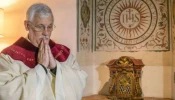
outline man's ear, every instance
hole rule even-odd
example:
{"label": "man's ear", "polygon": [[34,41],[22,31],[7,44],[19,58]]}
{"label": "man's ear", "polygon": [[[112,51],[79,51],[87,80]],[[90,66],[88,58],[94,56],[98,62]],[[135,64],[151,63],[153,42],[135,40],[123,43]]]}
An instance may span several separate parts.
{"label": "man's ear", "polygon": [[24,24],[26,31],[29,31],[29,25],[27,19],[26,21],[25,19]]}

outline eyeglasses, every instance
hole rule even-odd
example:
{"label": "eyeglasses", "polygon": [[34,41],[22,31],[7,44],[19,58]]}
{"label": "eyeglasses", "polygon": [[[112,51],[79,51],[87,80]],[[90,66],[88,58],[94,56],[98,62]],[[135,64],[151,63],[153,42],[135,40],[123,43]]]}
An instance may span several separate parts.
{"label": "eyeglasses", "polygon": [[[31,22],[29,20],[29,22],[33,27],[36,32],[44,32],[45,30],[48,32],[52,32],[53,30],[56,26],[54,25],[50,25],[47,27],[46,27],[43,25],[35,25]],[[47,29],[48,30],[46,30],[46,29]]]}

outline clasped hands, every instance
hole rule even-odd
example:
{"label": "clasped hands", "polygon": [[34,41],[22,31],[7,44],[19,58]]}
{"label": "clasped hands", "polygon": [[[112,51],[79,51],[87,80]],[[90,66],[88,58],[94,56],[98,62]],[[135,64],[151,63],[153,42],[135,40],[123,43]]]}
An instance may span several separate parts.
{"label": "clasped hands", "polygon": [[38,64],[40,64],[46,67],[46,68],[53,69],[56,67],[56,63],[55,59],[52,54],[51,51],[49,44],[48,42],[47,44],[47,40],[43,39],[42,39],[40,45],[39,46],[38,59],[37,57]]}

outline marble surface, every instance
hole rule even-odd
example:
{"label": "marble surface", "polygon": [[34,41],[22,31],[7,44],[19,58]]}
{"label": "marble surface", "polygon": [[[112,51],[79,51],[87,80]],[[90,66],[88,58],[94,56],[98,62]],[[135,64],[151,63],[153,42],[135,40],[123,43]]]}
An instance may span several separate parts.
{"label": "marble surface", "polygon": [[[82,98],[82,100],[111,100],[106,97],[107,96],[99,95],[93,95],[91,96],[87,96]],[[169,98],[165,99],[167,98],[162,99],[164,98],[157,98],[149,97],[145,97],[144,100],[173,100],[171,99],[167,99]]]}

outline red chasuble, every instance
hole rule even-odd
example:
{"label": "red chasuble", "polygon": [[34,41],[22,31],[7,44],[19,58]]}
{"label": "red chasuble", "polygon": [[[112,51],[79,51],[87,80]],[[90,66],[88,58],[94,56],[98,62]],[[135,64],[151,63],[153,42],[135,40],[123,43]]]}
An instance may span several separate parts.
{"label": "red chasuble", "polygon": [[[34,68],[36,66],[37,62],[37,56],[39,48],[36,47],[27,40],[24,38],[22,37],[20,38],[12,45],[6,48],[2,51],[3,54],[7,54],[15,60],[19,60],[23,62],[26,65],[31,68]],[[57,44],[51,40],[49,41],[49,45],[51,49],[51,51],[53,55],[57,61],[62,62],[66,61],[66,60],[68,57],[70,53],[70,49],[65,46],[58,44]]]}

